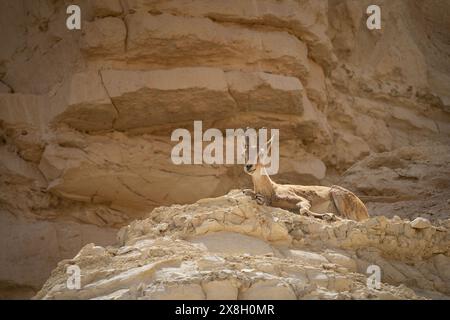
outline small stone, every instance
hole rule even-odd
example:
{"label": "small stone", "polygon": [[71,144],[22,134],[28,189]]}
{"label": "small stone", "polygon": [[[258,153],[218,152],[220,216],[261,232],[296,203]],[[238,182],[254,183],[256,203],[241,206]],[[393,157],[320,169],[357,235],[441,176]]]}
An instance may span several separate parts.
{"label": "small stone", "polygon": [[305,236],[304,235],[303,231],[299,229],[296,229],[291,232],[290,233],[291,236],[295,239],[301,239]]}
{"label": "small stone", "polygon": [[419,229],[423,229],[431,227],[431,224],[429,220],[425,218],[419,217],[415,219],[410,223],[412,228]]}

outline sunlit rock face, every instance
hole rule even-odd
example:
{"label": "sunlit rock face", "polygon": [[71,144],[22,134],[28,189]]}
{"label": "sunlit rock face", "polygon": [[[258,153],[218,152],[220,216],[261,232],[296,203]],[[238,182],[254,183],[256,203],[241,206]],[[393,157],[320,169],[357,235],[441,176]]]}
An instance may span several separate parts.
{"label": "sunlit rock face", "polygon": [[[366,25],[368,1],[309,0],[305,1],[247,0],[219,1],[79,0],[82,16],[81,30],[67,30],[66,25],[67,14],[64,2],[26,0],[0,2],[1,39],[0,57],[0,218],[3,222],[0,240],[7,244],[0,257],[0,297],[31,297],[37,292],[60,260],[73,257],[85,244],[112,245],[118,229],[162,206],[193,203],[200,199],[222,196],[233,189],[251,186],[251,181],[239,165],[175,165],[170,157],[175,142],[170,139],[173,129],[185,128],[192,132],[194,120],[202,120],[203,129],[272,128],[280,130],[280,170],[273,178],[276,182],[294,184],[342,185],[354,192],[364,200],[372,216],[400,217],[406,219],[425,218],[435,224],[449,217],[449,182],[450,86],[448,2],[442,1],[381,1],[382,30],[368,30]],[[192,289],[200,296],[221,288],[231,296],[256,298],[260,292],[274,290],[282,297],[300,297],[293,287],[272,288],[269,279],[265,279],[246,293],[229,282],[216,282]],[[239,237],[259,254],[272,252],[270,246]],[[149,296],[157,297],[157,289],[148,289]],[[447,256],[443,253],[435,260],[441,263]],[[126,296],[131,293],[120,292],[112,296]],[[204,240],[216,244],[215,236]]]}
{"label": "sunlit rock face", "polygon": [[[118,232],[117,245],[104,247],[88,243],[74,258],[61,261],[35,299],[272,299],[408,299],[445,298],[450,294],[449,253],[450,220],[434,225],[422,217],[413,221],[375,217],[360,223],[348,220],[330,223],[276,208],[261,206],[238,190],[234,190],[225,196],[201,200],[191,205],[176,205],[154,209],[144,220],[136,220]],[[379,266],[384,272],[377,288],[367,284],[367,274],[372,266]],[[65,271],[74,266],[79,267],[82,273],[78,290],[67,288],[72,276]]]}

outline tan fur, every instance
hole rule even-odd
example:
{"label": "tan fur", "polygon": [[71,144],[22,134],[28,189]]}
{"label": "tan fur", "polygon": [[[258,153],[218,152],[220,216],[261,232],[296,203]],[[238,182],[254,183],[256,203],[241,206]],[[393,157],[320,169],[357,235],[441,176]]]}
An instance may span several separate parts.
{"label": "tan fur", "polygon": [[332,186],[330,189],[330,193],[333,199],[336,208],[340,211],[340,215],[349,219],[358,221],[363,220],[369,218],[369,215],[367,209],[362,201],[358,197],[348,190],[339,186]]}
{"label": "tan fur", "polygon": [[359,221],[369,218],[367,209],[363,203],[358,197],[348,190],[339,186],[331,186],[333,187],[320,186],[283,185],[273,182],[267,174],[263,165],[258,161],[254,164],[249,164],[245,166],[245,171],[251,175],[254,187],[254,190],[244,190],[244,193],[253,197],[260,203],[288,210],[300,211],[300,213],[319,218],[332,220],[341,218]]}

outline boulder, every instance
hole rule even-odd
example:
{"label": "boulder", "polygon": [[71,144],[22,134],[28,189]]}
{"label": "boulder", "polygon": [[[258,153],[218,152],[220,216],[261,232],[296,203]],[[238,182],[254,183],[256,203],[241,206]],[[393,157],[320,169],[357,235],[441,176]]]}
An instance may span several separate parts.
{"label": "boulder", "polygon": [[425,229],[431,227],[431,224],[429,220],[425,218],[418,217],[412,221],[411,222],[411,227],[413,227],[415,229]]}

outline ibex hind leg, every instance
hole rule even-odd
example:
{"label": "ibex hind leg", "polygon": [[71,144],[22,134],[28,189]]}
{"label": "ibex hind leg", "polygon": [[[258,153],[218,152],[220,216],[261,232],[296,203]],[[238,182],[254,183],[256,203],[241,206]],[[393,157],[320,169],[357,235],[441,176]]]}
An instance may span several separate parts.
{"label": "ibex hind leg", "polygon": [[367,209],[362,201],[354,194],[348,190],[339,186],[332,186],[330,190],[330,194],[336,208],[337,212],[342,218],[354,220],[359,221],[369,218]]}
{"label": "ibex hind leg", "polygon": [[299,211],[301,215],[305,215],[316,218],[324,220],[331,221],[339,220],[341,218],[339,218],[335,215],[331,213],[317,213],[313,212],[310,210],[311,206],[310,202],[305,199],[300,201],[295,205],[299,208]]}

